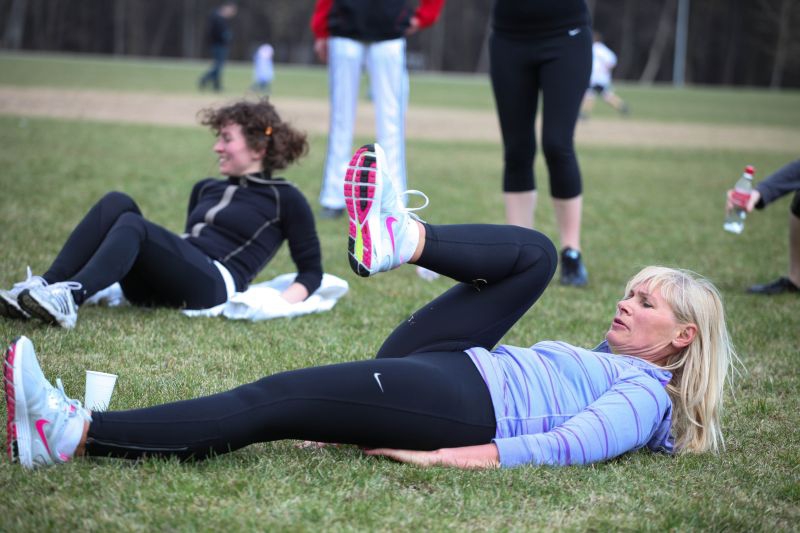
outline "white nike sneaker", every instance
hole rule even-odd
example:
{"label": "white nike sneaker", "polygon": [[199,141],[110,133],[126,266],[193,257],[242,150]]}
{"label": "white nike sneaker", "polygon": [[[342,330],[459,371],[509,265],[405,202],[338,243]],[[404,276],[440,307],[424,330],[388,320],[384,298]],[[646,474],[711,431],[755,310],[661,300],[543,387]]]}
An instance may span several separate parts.
{"label": "white nike sneaker", "polygon": [[76,282],[60,282],[25,290],[20,293],[18,300],[21,308],[30,315],[50,324],[57,324],[66,329],[74,329],[77,319],[77,307],[71,291],[82,289],[81,283]]}
{"label": "white nike sneaker", "polygon": [[64,463],[73,456],[84,427],[84,422],[91,421],[90,413],[77,401],[66,397],[61,380],[57,380],[58,388],[53,387],[44,376],[37,361],[33,345],[29,339],[23,336],[12,343],[6,352],[4,370],[7,411],[7,452],[11,462],[18,462],[26,468]]}
{"label": "white nike sneaker", "polygon": [[23,281],[15,283],[13,287],[9,290],[0,290],[0,316],[5,316],[10,318],[25,319],[29,318],[29,314],[21,308],[18,302],[18,297],[22,291],[38,287],[46,286],[47,282],[40,276],[33,276],[30,267],[27,267],[27,278]]}
{"label": "white nike sneaker", "polygon": [[[348,252],[350,265],[354,272],[361,276],[366,277],[395,268],[408,261],[412,256],[419,241],[419,234],[416,222],[419,218],[411,212],[427,207],[428,197],[419,191],[408,191],[398,194],[387,171],[383,150],[377,145],[363,145],[354,155],[345,174],[344,193],[349,220]],[[410,209],[403,206],[402,198],[403,194],[419,194],[426,202],[420,207]]]}

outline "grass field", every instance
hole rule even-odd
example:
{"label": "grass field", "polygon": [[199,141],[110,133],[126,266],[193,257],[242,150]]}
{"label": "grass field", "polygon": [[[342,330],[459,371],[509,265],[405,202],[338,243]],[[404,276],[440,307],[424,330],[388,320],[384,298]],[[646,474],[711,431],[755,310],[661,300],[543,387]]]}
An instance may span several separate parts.
{"label": "grass field", "polygon": [[[436,468],[427,470],[364,457],[356,449],[297,450],[288,442],[256,445],[199,465],[157,460],[141,461],[79,460],[58,468],[31,472],[0,462],[0,531],[83,530],[485,530],[566,529],[792,531],[800,521],[800,384],[797,377],[800,304],[798,297],[758,298],[742,293],[746,285],[785,273],[788,197],[750,218],[741,237],[722,232],[723,196],[746,164],[755,164],[761,177],[798,155],[697,148],[692,150],[578,147],[585,182],[584,251],[591,278],[586,290],[565,289],[555,283],[503,341],[521,346],[552,338],[590,347],[602,339],[626,279],[644,265],[658,263],[689,268],[709,276],[722,291],[743,368],[728,399],[724,426],[728,448],[722,455],[668,457],[641,452],[589,467],[529,467],[476,473]],[[409,267],[366,281],[350,273],[346,259],[344,222],[318,220],[325,270],[350,281],[350,293],[328,314],[251,324],[208,319],[189,319],[172,310],[83,308],[75,331],[0,319],[0,340],[27,334],[35,343],[47,378],[61,377],[69,394],[82,397],[84,369],[114,372],[120,376],[111,408],[134,408],[216,392],[281,370],[371,357],[389,331],[415,309],[450,285],[446,279],[423,283]],[[8,287],[23,275],[26,264],[41,274],[82,214],[107,190],[122,190],[136,198],[148,218],[180,233],[189,189],[196,179],[216,173],[208,131],[197,129],[0,117],[0,286]],[[427,192],[432,202],[422,216],[431,223],[503,222],[499,183],[501,148],[495,144],[411,141],[407,147],[410,184]],[[0,58],[0,84],[190,92],[202,63],[131,62],[2,54]],[[639,116],[675,120],[676,109],[694,109],[679,120],[800,127],[798,93],[624,87]],[[412,98],[419,105],[492,106],[487,83],[477,78],[426,75],[412,78]],[[285,173],[315,203],[325,150],[325,137],[313,136],[309,157]],[[284,68],[275,92],[324,99],[324,71]],[[259,276],[260,281],[294,269],[285,248]],[[551,205],[544,200],[538,214],[539,229],[555,238]],[[249,71],[245,65],[232,65],[229,86],[247,87]],[[548,189],[541,160],[536,167],[544,194]]]}

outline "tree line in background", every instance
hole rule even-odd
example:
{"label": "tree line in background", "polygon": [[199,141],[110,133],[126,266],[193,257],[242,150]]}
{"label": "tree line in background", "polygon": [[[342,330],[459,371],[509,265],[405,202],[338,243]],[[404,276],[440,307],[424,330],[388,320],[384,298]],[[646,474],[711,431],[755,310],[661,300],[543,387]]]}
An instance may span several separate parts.
{"label": "tree line in background", "polygon": [[[12,50],[32,50],[136,56],[197,58],[208,57],[205,36],[208,16],[219,0],[0,0],[1,47]],[[690,3],[685,79],[687,83],[781,87],[800,87],[800,32],[792,31],[800,26],[800,3],[796,0],[695,0]],[[619,55],[615,78],[647,83],[671,81],[676,27],[677,0],[588,0],[595,28],[603,34],[606,43]],[[487,42],[492,2],[488,0],[448,0],[437,25],[409,39],[409,67],[416,69],[459,72],[485,72],[488,68]],[[239,13],[232,23],[235,37],[231,49],[231,60],[249,60],[256,47],[265,41],[273,44],[277,62],[308,64],[315,62],[309,23],[315,0],[239,0]]]}

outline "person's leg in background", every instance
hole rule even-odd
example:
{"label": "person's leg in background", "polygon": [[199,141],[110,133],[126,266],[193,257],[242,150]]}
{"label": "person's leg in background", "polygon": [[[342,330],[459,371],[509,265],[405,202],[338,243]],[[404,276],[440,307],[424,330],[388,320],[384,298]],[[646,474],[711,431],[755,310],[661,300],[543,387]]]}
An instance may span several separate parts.
{"label": "person's leg in background", "polygon": [[493,34],[490,38],[490,76],[503,140],[504,156],[503,189],[507,223],[528,228],[534,227],[537,197],[533,166],[536,149],[535,124],[539,89],[538,70],[533,57],[529,57],[531,46],[528,41],[515,41]]}
{"label": "person's leg in background", "polygon": [[[129,215],[141,216],[141,211],[132,198],[120,192],[111,192],[102,197],[87,213],[72,232],[51,265],[42,276],[34,276],[29,272],[27,280],[17,283],[10,290],[0,290],[0,315],[21,319],[30,318],[31,313],[23,308],[20,298],[26,299],[22,293],[33,291],[37,294],[56,295],[56,301],[60,303],[52,309],[63,320],[59,321],[64,327],[73,327],[77,307],[75,299],[82,301],[82,289],[71,290],[78,286],[67,282],[86,265],[104,241],[121,216]],[[37,315],[44,320],[49,321],[46,315]],[[39,305],[35,302],[30,305]]]}
{"label": "person's leg in background", "polygon": [[382,146],[386,154],[390,174],[396,181],[396,187],[401,191],[405,191],[407,187],[405,145],[405,123],[408,100],[408,74],[406,68],[406,42],[403,38],[370,43],[367,48],[366,61],[369,76],[372,98],[375,108],[376,131],[378,143]]}
{"label": "person's leg in background", "polygon": [[587,28],[573,36],[565,34],[549,40],[544,54],[549,58],[543,63],[540,72],[543,102],[542,119],[542,147],[547,164],[550,178],[550,188],[560,236],[562,255],[561,283],[566,285],[581,286],[588,284],[588,275],[582,261],[580,237],[582,209],[582,181],[574,146],[574,132],[581,104],[590,77],[592,60],[590,32]]}
{"label": "person's leg in background", "polygon": [[800,191],[796,191],[794,195],[790,208],[789,216],[788,259],[788,275],[779,277],[777,280],[767,283],[754,285],[748,288],[747,291],[754,294],[769,295],[775,295],[785,293],[796,293],[800,292]]}
{"label": "person's leg in background", "polygon": [[328,65],[330,118],[327,151],[320,197],[320,203],[323,209],[322,217],[333,218],[343,215],[345,204],[343,193],[343,177],[351,156],[362,65],[364,59],[365,45],[355,40],[339,37],[331,37],[328,41]]}

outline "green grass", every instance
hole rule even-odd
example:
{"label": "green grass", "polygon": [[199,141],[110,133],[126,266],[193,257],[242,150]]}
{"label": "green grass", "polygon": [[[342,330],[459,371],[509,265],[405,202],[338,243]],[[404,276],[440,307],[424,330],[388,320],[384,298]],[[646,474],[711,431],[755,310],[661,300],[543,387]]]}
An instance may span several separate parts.
{"label": "green grass", "polygon": [[[140,461],[78,460],[61,467],[31,472],[0,462],[0,530],[321,530],[509,530],[532,529],[598,530],[796,530],[800,514],[800,387],[796,372],[800,306],[798,297],[752,298],[741,290],[750,283],[769,280],[785,271],[788,197],[750,218],[741,237],[721,231],[723,191],[732,185],[744,164],[752,163],[767,172],[797,156],[790,154],[711,150],[700,146],[692,150],[581,148],[579,152],[585,180],[584,249],[592,283],[583,291],[553,285],[503,341],[520,346],[551,338],[591,347],[602,338],[626,279],[645,264],[659,263],[690,268],[709,276],[723,292],[731,329],[746,370],[737,380],[736,395],[727,396],[727,451],[719,456],[669,457],[642,452],[590,467],[531,467],[485,472],[417,468],[363,457],[353,448],[300,451],[287,442],[256,445],[198,465],[156,460]],[[223,390],[281,370],[371,357],[387,333],[408,314],[451,284],[445,279],[424,283],[408,267],[366,281],[351,274],[346,260],[343,222],[318,220],[325,270],[348,280],[351,290],[331,312],[297,319],[251,323],[186,318],[171,310],[82,308],[77,328],[69,332],[28,322],[0,320],[0,340],[25,334],[34,341],[47,377],[61,376],[69,394],[81,397],[85,368],[114,372],[120,376],[111,408],[136,408]],[[0,287],[18,281],[28,263],[37,273],[45,269],[78,219],[99,196],[113,188],[135,197],[148,218],[181,232],[189,189],[193,181],[216,172],[206,130],[0,117],[0,250]],[[499,190],[501,149],[493,144],[409,141],[409,182],[431,196],[423,217],[433,223],[503,222]],[[309,156],[286,173],[315,205],[326,139],[312,136]],[[548,200],[544,164],[536,164],[543,197],[537,217],[540,229],[554,237],[553,211]],[[258,278],[266,279],[294,268],[284,248]],[[723,115],[726,103],[707,101],[707,115]],[[6,83],[8,56],[0,56],[1,83]],[[655,91],[653,105],[672,96]]]}
{"label": "green grass", "polygon": [[[210,65],[207,60],[149,59],[116,58],[105,56],[77,56],[65,54],[41,54],[0,52],[0,85],[35,86],[50,86],[77,89],[97,89],[181,93],[194,92],[198,77]],[[646,120],[795,127],[800,121],[800,90],[772,91],[743,88],[688,87],[679,91],[667,86],[647,87],[629,83],[619,83],[615,89],[630,105],[633,111],[630,120]],[[411,73],[410,104],[418,106],[435,106],[494,111],[494,102],[487,75],[419,73]],[[327,99],[327,74],[324,66],[298,66],[279,64],[276,68],[276,80],[273,86],[273,94],[278,97]],[[231,61],[225,69],[225,96],[235,97],[244,94],[252,82],[252,71],[249,63]],[[617,118],[615,112],[598,100],[593,117]]]}

